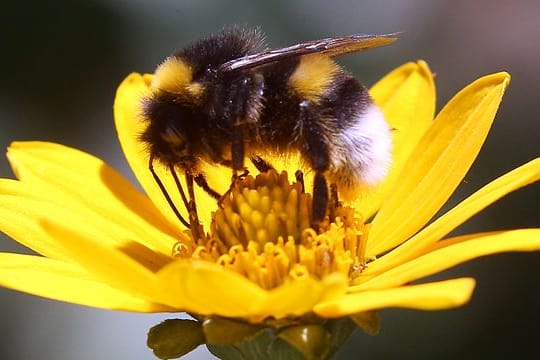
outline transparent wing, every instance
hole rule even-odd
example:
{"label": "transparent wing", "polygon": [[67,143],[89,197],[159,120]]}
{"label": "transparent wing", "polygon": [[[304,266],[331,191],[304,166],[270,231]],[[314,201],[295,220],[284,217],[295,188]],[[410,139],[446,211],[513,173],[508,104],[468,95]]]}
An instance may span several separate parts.
{"label": "transparent wing", "polygon": [[225,72],[239,70],[243,70],[290,58],[313,53],[322,53],[332,57],[338,56],[382,46],[387,45],[397,40],[399,33],[394,33],[390,34],[379,35],[369,34],[356,34],[348,36],[332,38],[328,38],[306,42],[283,48],[270,50],[232,60],[225,63],[219,67],[219,71]]}

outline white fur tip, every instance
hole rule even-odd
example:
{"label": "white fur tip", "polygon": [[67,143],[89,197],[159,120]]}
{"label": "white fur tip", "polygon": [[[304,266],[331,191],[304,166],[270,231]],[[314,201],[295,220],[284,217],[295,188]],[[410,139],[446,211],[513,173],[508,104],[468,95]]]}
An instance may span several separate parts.
{"label": "white fur tip", "polygon": [[329,173],[330,180],[336,182],[341,193],[360,187],[368,187],[376,185],[386,177],[391,160],[391,151],[392,147],[391,132],[382,112],[376,105],[371,104],[363,112],[358,114],[354,122],[339,133],[339,142],[335,144],[331,160],[332,164]]}
{"label": "white fur tip", "polygon": [[362,182],[368,185],[374,185],[380,182],[386,177],[389,166],[391,162],[391,152],[392,148],[391,131],[387,123],[381,110],[376,105],[372,104],[362,116],[361,114],[358,124],[359,125],[357,130],[363,138],[368,138],[371,140],[368,151],[363,156],[361,176]]}

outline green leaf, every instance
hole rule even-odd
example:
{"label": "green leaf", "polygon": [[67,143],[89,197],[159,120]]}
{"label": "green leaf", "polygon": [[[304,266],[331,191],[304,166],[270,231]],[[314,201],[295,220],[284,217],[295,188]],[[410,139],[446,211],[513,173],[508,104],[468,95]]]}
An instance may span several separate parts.
{"label": "green leaf", "polygon": [[262,326],[254,325],[244,322],[218,317],[213,317],[203,321],[202,327],[207,343],[215,345],[224,345],[237,343],[248,340],[253,337],[264,328]]}
{"label": "green leaf", "polygon": [[201,325],[198,321],[183,319],[169,319],[151,328],[148,334],[147,341],[147,346],[152,349],[155,355],[160,359],[172,359],[177,358],[190,352],[200,345],[206,342]]}
{"label": "green leaf", "polygon": [[281,331],[278,336],[293,346],[301,352],[306,359],[312,360],[327,359],[332,347],[331,345],[332,335],[321,325],[310,324],[312,325],[308,325],[290,326]]}
{"label": "green leaf", "polygon": [[222,360],[249,360],[253,359],[262,360],[304,360],[305,358],[302,353],[285,341],[278,338],[275,331],[271,328],[266,328],[258,333],[254,338],[236,344],[226,345],[217,345],[207,344],[209,351]]}
{"label": "green leaf", "polygon": [[[258,329],[254,336],[248,336],[238,343],[222,344],[216,344],[208,341],[207,347],[213,354],[223,360],[246,360],[250,359],[265,360],[320,360],[329,359],[349,337],[357,327],[351,319],[345,318],[326,320],[318,318],[303,318],[304,322],[297,320],[294,324],[277,322],[265,328]],[[222,321],[227,319],[219,319]]]}
{"label": "green leaf", "polygon": [[369,335],[377,335],[380,330],[380,322],[379,315],[377,311],[366,311],[364,312],[358,313],[350,316],[351,320],[366,333]]}

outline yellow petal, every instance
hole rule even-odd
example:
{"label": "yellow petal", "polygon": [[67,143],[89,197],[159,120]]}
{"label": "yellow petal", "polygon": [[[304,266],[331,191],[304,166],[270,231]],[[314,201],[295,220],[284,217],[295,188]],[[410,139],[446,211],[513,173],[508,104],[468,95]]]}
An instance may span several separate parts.
{"label": "yellow petal", "polygon": [[416,63],[408,63],[391,72],[372,87],[370,93],[376,103],[382,110],[392,130],[392,163],[386,178],[381,184],[360,194],[357,200],[352,202],[352,206],[359,210],[365,218],[370,218],[378,209],[383,201],[394,187],[406,161],[422,136],[432,123],[434,115],[436,98],[433,77],[430,70],[425,62],[420,61]]}
{"label": "yellow petal", "polygon": [[[160,251],[147,247],[122,224],[117,224],[98,213],[89,211],[77,205],[73,201],[62,204],[56,204],[54,200],[39,198],[41,192],[28,190],[32,187],[24,182],[6,181],[0,181],[0,230],[25,246],[45,256],[71,262],[72,254],[66,250],[63,239],[57,238],[43,226],[48,222],[62,222],[67,227],[77,232],[84,232],[87,237],[100,240],[101,246],[108,247],[115,251],[121,250],[150,269],[156,269],[161,267],[172,260],[173,245]],[[18,189],[22,191],[23,195],[2,195],[3,185],[16,183]],[[50,192],[45,194],[51,196]],[[12,189],[7,189],[13,193]]]}
{"label": "yellow petal", "polygon": [[421,310],[437,310],[450,308],[460,306],[469,301],[476,282],[471,278],[460,278],[451,280],[379,290],[374,290],[349,294],[338,300],[330,301],[316,306],[314,312],[323,317],[340,317],[365,311],[390,307],[410,308]]}
{"label": "yellow petal", "polygon": [[107,309],[140,312],[152,312],[171,311],[168,307],[141,299],[125,293],[97,280],[77,265],[36,256],[4,253],[0,253],[0,286],[56,300],[83,305]]}
{"label": "yellow petal", "polygon": [[178,260],[166,266],[157,274],[160,291],[165,295],[165,303],[176,308],[205,315],[216,314],[231,317],[246,317],[254,312],[254,310],[267,296],[265,291],[239,274],[225,269],[217,264],[203,261]]}
{"label": "yellow petal", "polygon": [[43,225],[47,231],[62,244],[71,257],[72,261],[79,264],[98,279],[100,279],[105,283],[135,297],[140,297],[149,301],[158,303],[162,303],[161,298],[162,294],[157,291],[155,275],[147,268],[121,251],[120,249],[115,249],[103,244],[107,242],[106,237],[95,238],[91,238],[84,229],[77,231],[60,224],[46,221]]}
{"label": "yellow petal", "polygon": [[123,236],[115,237],[119,239],[126,237],[138,238],[148,246],[169,255],[179,232],[170,225],[147,197],[136,189],[122,176],[101,160],[78,150],[57,144],[42,142],[14,142],[8,150],[8,158],[14,170],[23,183],[21,185],[28,196],[41,198],[43,202],[52,203],[78,213],[91,217],[99,217],[102,224],[117,228],[117,232],[124,232]]}
{"label": "yellow petal", "polygon": [[391,195],[383,205],[372,223],[367,252],[369,257],[390,249],[406,240],[430,220],[454,191],[476,157],[485,139],[510,78],[507,73],[498,73],[478,79],[458,93],[441,111],[430,128],[420,141],[405,165],[406,169],[398,179],[398,184]]}
{"label": "yellow petal", "polygon": [[310,278],[291,282],[269,291],[263,289],[238,273],[226,269],[216,264],[204,261],[188,261],[180,260],[168,265],[158,273],[159,283],[162,291],[167,293],[166,303],[176,308],[207,315],[218,315],[230,317],[242,317],[258,322],[270,316],[278,319],[290,315],[300,315],[310,312],[314,305],[325,300],[341,297],[345,293],[347,279],[340,274],[335,274],[320,281]]}
{"label": "yellow petal", "polygon": [[365,283],[350,287],[349,291],[354,292],[398,286],[439,272],[464,262],[478,257],[502,252],[515,251],[533,251],[540,250],[540,229],[521,229],[518,230],[476,234],[457,237],[440,242],[435,249],[425,255],[421,256],[376,276]]}
{"label": "yellow petal", "polygon": [[[139,182],[153,202],[169,220],[173,224],[183,227],[170,208],[162,193],[149,170],[149,154],[144,144],[139,141],[139,137],[146,127],[146,123],[142,117],[141,111],[141,101],[147,93],[151,77],[132,73],[121,83],[117,91],[114,106],[114,117],[119,140],[127,160]],[[187,219],[187,212],[182,202],[179,192],[169,171],[156,161],[154,165],[155,170],[181,214]],[[195,185],[195,193],[201,222],[207,226],[210,224],[211,210],[216,209],[217,205],[215,199],[211,198],[199,187]],[[224,177],[230,182],[231,171]],[[180,173],[183,187],[186,191],[186,186]]]}
{"label": "yellow petal", "polygon": [[509,193],[534,182],[540,180],[540,158],[537,158],[496,179],[473,194],[443,215],[424,228],[419,233],[384,256],[371,263],[369,267],[363,274],[368,275],[380,273],[396,266],[420,255],[424,253],[426,248],[440,240],[458,226],[483,209]]}
{"label": "yellow petal", "polygon": [[[0,179],[0,231],[30,249],[44,256],[57,259],[68,259],[69,255],[64,250],[62,246],[46,231],[42,227],[39,220],[42,213],[39,209],[32,205],[40,206],[41,201],[33,199],[26,201],[19,194],[22,187],[20,181],[4,179]],[[47,215],[51,215],[50,211]]]}
{"label": "yellow petal", "polygon": [[345,293],[347,281],[346,277],[336,273],[321,280],[316,280],[312,278],[303,279],[286,283],[277,288],[270,291],[265,302],[261,304],[260,308],[251,316],[261,320],[270,315],[278,319],[288,316],[300,316],[310,312],[316,304],[326,301],[342,297]]}

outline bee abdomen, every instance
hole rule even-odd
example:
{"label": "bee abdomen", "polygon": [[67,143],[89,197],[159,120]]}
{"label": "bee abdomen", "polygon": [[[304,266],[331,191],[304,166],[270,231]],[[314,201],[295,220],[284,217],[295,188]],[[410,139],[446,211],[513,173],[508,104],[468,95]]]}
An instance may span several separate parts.
{"label": "bee abdomen", "polygon": [[329,181],[337,183],[341,196],[347,198],[347,193],[360,187],[368,187],[376,185],[384,179],[387,174],[391,159],[391,150],[392,146],[390,129],[380,109],[374,104],[369,104],[341,129],[336,133],[330,149],[330,165],[328,173]]}

